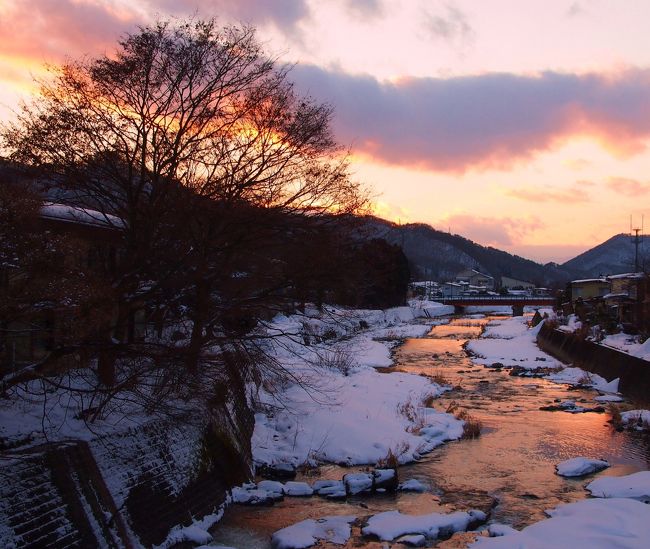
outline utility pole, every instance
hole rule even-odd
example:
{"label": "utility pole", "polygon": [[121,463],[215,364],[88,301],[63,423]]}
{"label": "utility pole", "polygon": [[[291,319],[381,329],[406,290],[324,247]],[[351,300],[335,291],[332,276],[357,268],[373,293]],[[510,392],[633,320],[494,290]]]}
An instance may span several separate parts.
{"label": "utility pole", "polygon": [[[641,217],[641,227],[632,228],[632,216],[630,216],[630,235],[632,238],[632,242],[635,246],[635,272],[639,272],[639,246],[642,242],[643,234],[644,214]],[[631,233],[634,232],[634,235]]]}

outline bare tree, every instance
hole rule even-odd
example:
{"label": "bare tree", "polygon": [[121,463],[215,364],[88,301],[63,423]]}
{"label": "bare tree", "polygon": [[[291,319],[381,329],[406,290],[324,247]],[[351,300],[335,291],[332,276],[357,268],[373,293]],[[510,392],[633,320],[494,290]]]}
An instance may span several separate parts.
{"label": "bare tree", "polygon": [[[102,325],[93,340],[100,377],[109,394],[141,382],[142,356],[150,369],[181,364],[194,374],[205,361],[242,364],[242,359],[223,361],[228,352],[250,357],[256,353],[244,344],[251,326],[281,302],[291,300],[292,279],[282,267],[279,250],[287,239],[303,238],[334,217],[352,213],[365,206],[365,192],[349,178],[345,154],[336,144],[330,129],[332,109],[297,93],[289,79],[289,71],[264,54],[251,27],[218,27],[213,20],[155,24],[125,37],[114,54],[51,68],[51,78],[41,83],[40,96],[22,109],[17,121],[2,129],[3,147],[10,160],[41,169],[70,205],[100,212],[106,225],[113,226],[123,236],[121,259],[111,279],[113,311],[110,323]],[[163,337],[146,345],[130,342],[127,333],[128,316],[143,303],[175,322],[191,320],[187,342],[170,345]],[[121,376],[115,370],[127,358],[136,366]],[[161,385],[168,386],[173,375],[163,374]],[[205,350],[220,346],[219,358]]]}

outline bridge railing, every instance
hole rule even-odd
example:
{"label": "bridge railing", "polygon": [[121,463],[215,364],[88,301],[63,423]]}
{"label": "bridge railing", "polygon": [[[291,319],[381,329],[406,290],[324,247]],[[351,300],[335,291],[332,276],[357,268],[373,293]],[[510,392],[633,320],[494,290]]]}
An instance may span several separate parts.
{"label": "bridge railing", "polygon": [[518,301],[525,302],[529,301],[553,303],[556,301],[556,298],[547,296],[488,296],[476,295],[474,296],[471,295],[467,296],[459,296],[443,297],[433,298],[441,302],[450,301],[469,301],[502,302],[509,302]]}

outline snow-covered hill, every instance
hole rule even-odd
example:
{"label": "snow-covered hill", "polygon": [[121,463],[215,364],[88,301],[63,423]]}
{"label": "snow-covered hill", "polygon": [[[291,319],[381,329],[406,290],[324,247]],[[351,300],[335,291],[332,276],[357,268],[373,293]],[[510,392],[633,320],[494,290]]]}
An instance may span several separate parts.
{"label": "snow-covered hill", "polygon": [[[564,263],[561,267],[571,271],[577,271],[588,277],[635,271],[635,248],[631,236],[624,234],[618,234],[589,250]],[[650,248],[645,237],[639,247],[639,265],[641,269],[645,266],[650,266]]]}

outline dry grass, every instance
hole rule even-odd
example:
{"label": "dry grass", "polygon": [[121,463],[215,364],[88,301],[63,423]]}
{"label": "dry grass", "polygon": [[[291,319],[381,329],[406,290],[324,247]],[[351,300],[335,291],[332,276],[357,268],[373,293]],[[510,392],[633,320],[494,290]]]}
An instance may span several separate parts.
{"label": "dry grass", "polygon": [[376,468],[383,469],[396,469],[399,465],[399,458],[403,455],[409,450],[409,445],[404,442],[397,445],[395,449],[389,448],[387,455],[383,458],[379,459],[376,464]]}
{"label": "dry grass", "polygon": [[585,372],[578,380],[578,384],[580,385],[584,385],[591,386],[594,382],[592,374],[588,372]]}
{"label": "dry grass", "polygon": [[422,406],[423,406],[427,408],[433,408],[434,406],[434,402],[436,401],[437,397],[433,395],[428,395],[430,396],[425,397],[422,402]]}
{"label": "dry grass", "polygon": [[621,409],[618,405],[610,402],[607,406],[607,411],[610,415],[610,419],[609,421],[614,427],[618,429],[624,426],[621,413]]}
{"label": "dry grass", "polygon": [[456,414],[457,419],[463,420],[465,422],[463,426],[463,434],[462,438],[467,439],[472,439],[477,438],[480,436],[482,428],[482,422],[478,419],[474,417],[465,410],[462,410]]}
{"label": "dry grass", "polygon": [[454,414],[458,408],[458,403],[454,400],[453,400],[447,405],[447,410],[446,408],[445,412],[450,414]]}
{"label": "dry grass", "polygon": [[445,376],[440,370],[437,370],[433,373],[428,375],[429,378],[436,383],[440,385],[451,385],[450,381]]}

